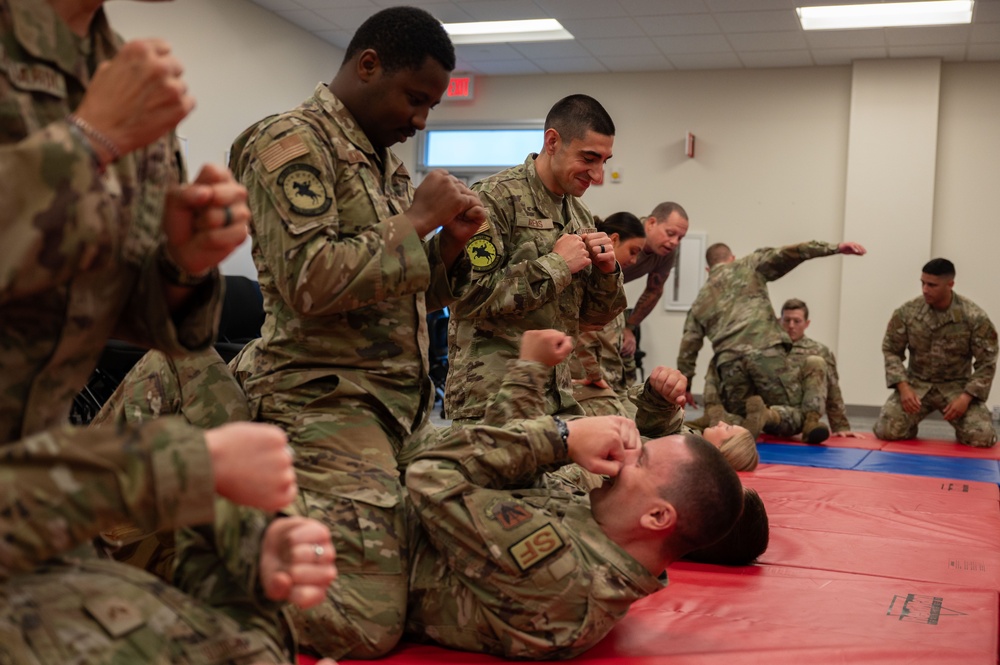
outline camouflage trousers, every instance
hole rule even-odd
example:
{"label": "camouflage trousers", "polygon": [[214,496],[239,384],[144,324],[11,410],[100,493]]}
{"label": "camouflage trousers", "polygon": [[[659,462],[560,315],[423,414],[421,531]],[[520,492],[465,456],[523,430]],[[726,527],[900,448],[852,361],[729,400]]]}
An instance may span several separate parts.
{"label": "camouflage trousers", "polygon": [[[881,410],[873,430],[878,439],[889,440],[913,439],[918,435],[918,424],[932,412],[941,411],[955,398],[963,392],[964,382],[953,382],[946,384],[932,385],[921,398],[921,407],[918,413],[911,414],[904,411],[898,391],[894,390]],[[991,447],[996,444],[997,438],[989,410],[981,400],[973,399],[964,415],[960,418],[949,422],[955,430],[957,442],[975,447]],[[913,386],[920,394],[920,386]]]}
{"label": "camouflage trousers", "polygon": [[792,436],[801,433],[806,413],[824,415],[827,395],[827,364],[821,356],[808,356],[801,365],[796,365],[782,346],[773,346],[768,348],[748,354],[737,360],[723,364],[719,369],[723,406],[729,412],[745,416],[745,401],[750,396],[759,395],[769,407],[779,414],[779,424],[767,424],[764,431],[777,436]]}
{"label": "camouflage trousers", "polygon": [[75,563],[51,562],[29,574],[14,576],[0,585],[0,662],[21,665],[98,665],[123,663],[182,664],[226,663],[238,665],[288,662],[286,651],[259,631],[246,630],[231,618],[200,603],[144,571],[112,561],[85,560]]}
{"label": "camouflage trousers", "polygon": [[331,396],[294,409],[276,412],[268,408],[269,398],[264,398],[258,418],[283,426],[296,453],[295,463],[300,494],[295,506],[298,513],[328,525],[337,554],[338,579],[328,588],[326,602],[308,611],[289,609],[301,648],[329,658],[375,658],[383,656],[397,644],[403,632],[408,594],[408,558],[406,530],[406,507],[396,457],[405,442],[382,425],[384,418],[365,401],[353,398]]}

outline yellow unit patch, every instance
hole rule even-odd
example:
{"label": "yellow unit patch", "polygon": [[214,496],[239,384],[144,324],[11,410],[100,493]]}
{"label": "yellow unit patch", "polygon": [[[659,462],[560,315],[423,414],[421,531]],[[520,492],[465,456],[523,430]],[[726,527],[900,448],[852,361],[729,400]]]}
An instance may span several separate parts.
{"label": "yellow unit patch", "polygon": [[326,212],[331,206],[332,200],[328,195],[322,182],[320,171],[311,165],[298,163],[288,166],[283,170],[277,179],[277,183],[290,205],[291,210],[301,215],[308,216],[317,216]]}
{"label": "yellow unit patch", "polygon": [[477,235],[470,240],[466,247],[466,251],[474,270],[479,271],[486,271],[493,267],[499,259],[499,254],[496,246],[490,237],[486,235]]}
{"label": "yellow unit patch", "polygon": [[511,546],[508,550],[520,569],[525,571],[543,561],[558,551],[564,546],[564,542],[552,524],[547,524]]}

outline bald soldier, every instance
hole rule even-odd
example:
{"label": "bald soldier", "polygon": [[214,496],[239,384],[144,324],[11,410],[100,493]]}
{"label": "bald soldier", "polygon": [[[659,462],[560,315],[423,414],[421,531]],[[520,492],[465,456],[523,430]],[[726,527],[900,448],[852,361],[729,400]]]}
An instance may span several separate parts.
{"label": "bald soldier", "polygon": [[[880,412],[874,431],[879,438],[887,440],[911,439],[917,435],[919,422],[933,411],[940,411],[955,430],[958,442],[972,447],[990,447],[996,444],[996,434],[985,401],[989,395],[996,370],[998,350],[997,332],[987,313],[970,300],[954,291],[955,265],[947,259],[936,258],[924,264],[921,276],[922,296],[908,302],[896,310],[889,321],[882,345],[888,387],[894,390]],[[909,363],[903,366],[908,354]]]}
{"label": "bald soldier", "polygon": [[[445,398],[446,415],[459,425],[480,421],[487,405],[501,383],[507,360],[517,358],[522,333],[529,329],[556,328],[574,337],[583,329],[598,330],[613,320],[626,304],[621,274],[609,236],[595,228],[592,214],[580,199],[592,183],[602,183],[604,164],[611,157],[615,127],[606,110],[591,96],[575,94],[558,101],[547,114],[541,153],[529,155],[522,164],[500,172],[474,185],[487,211],[488,219],[466,246],[474,273],[471,287],[452,305],[449,326],[449,367]],[[546,388],[546,413],[582,413],[574,398],[570,366],[565,361],[553,369]]]}

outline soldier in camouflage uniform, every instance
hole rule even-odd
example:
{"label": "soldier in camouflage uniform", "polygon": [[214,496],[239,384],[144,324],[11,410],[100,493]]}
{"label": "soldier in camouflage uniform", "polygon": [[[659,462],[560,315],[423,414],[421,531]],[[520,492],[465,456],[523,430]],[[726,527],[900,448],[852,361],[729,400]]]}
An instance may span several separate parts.
{"label": "soldier in camouflage uniform", "polygon": [[[517,357],[521,334],[526,330],[556,328],[575,338],[581,329],[596,330],[611,322],[626,306],[621,276],[609,237],[595,229],[592,215],[580,199],[592,182],[602,183],[604,163],[610,158],[615,126],[599,102],[585,95],[572,95],[556,103],[546,118],[543,151],[528,156],[523,164],[498,173],[474,185],[487,210],[489,218],[466,247],[474,272],[473,284],[452,308],[449,324],[449,368],[445,398],[445,412],[455,423],[473,423],[482,418],[487,403],[501,383],[506,361]],[[555,367],[547,387],[546,413],[582,413],[575,400],[568,362]]]}
{"label": "soldier in camouflage uniform", "polygon": [[[627,370],[622,348],[625,329],[625,316],[624,311],[601,330],[581,333],[577,339],[570,362],[570,368],[574,386],[574,397],[586,415],[612,415],[635,416],[627,397],[628,383],[626,379]],[[645,231],[641,222],[632,213],[620,212],[611,215],[597,223],[597,230],[607,234],[614,248],[615,257],[623,272],[632,265],[642,250],[645,240]]]}
{"label": "soldier in camouflage uniform", "polygon": [[783,304],[779,323],[789,336],[793,345],[788,357],[793,366],[802,367],[809,356],[818,356],[824,360],[826,369],[826,399],[825,403],[826,415],[831,428],[831,436],[850,437],[860,437],[858,433],[851,431],[850,424],[846,414],[846,408],[840,387],[835,356],[826,345],[805,335],[805,330],[810,325],[808,304],[799,299],[790,299]]}
{"label": "soldier in camouflage uniform", "polygon": [[[761,353],[771,367],[784,367],[783,357],[791,346],[791,341],[778,324],[770,300],[767,283],[783,276],[806,260],[840,253],[862,255],[866,250],[857,243],[846,242],[835,245],[823,242],[814,241],[780,248],[762,248],[738,260],[726,245],[718,242],[707,249],[706,256],[710,276],[693,303],[686,319],[676,366],[690,382],[695,372],[697,357],[706,336],[712,341],[715,363],[720,382],[719,397],[725,411],[742,416],[747,414],[746,402],[755,393],[746,358],[752,352]],[[809,422],[818,425],[818,413]],[[751,431],[760,431],[760,426],[750,425]],[[706,403],[706,410],[713,406]]]}
{"label": "soldier in camouflage uniform", "polygon": [[[609,416],[562,421],[552,416],[522,421],[499,428],[481,425],[449,429],[407,468],[406,485],[423,530],[414,555],[406,633],[412,637],[459,649],[521,659],[567,659],[580,654],[602,639],[635,601],[664,588],[659,578],[668,564],[694,548],[719,540],[733,526],[742,507],[743,494],[738,477],[715,448],[696,435],[676,435],[641,444],[634,424],[623,417]],[[545,468],[571,461],[591,472],[615,479],[588,493],[571,483],[532,488]]]}
{"label": "soldier in camouflage uniform", "polygon": [[[71,401],[85,383],[110,335],[180,354],[212,342],[221,288],[214,266],[244,239],[249,215],[244,192],[224,170],[206,166],[193,186],[177,187],[181,170],[169,132],[194,106],[179,77],[181,69],[165,44],[154,39],[122,45],[108,25],[99,1],[51,4],[34,0],[1,0],[0,39],[3,49],[0,100],[9,111],[0,120],[0,199],[5,204],[4,251],[0,259],[0,358],[0,471],[5,517],[0,520],[0,661],[24,663],[174,662],[178,663],[284,661],[283,637],[249,629],[134,568],[98,559],[89,539],[117,520],[130,519],[149,529],[212,522],[216,492],[271,511],[288,502],[296,489],[281,431],[248,424],[205,433],[177,419],[109,431],[66,427]],[[288,573],[300,554],[285,550],[295,542],[275,531],[248,592],[256,589],[260,601],[299,593]]]}
{"label": "soldier in camouflage uniform", "polygon": [[[470,279],[464,244],[486,218],[480,201],[465,185],[443,171],[431,172],[414,192],[407,170],[389,148],[424,128],[429,110],[441,100],[454,65],[454,50],[440,23],[423,10],[403,7],[380,11],[360,26],[331,85],[321,85],[297,109],[259,121],[235,140],[231,167],[251,193],[253,251],[266,313],[261,338],[250,343],[233,363],[234,372],[248,396],[252,416],[285,428],[297,453],[298,511],[326,522],[335,534],[340,578],[321,607],[295,617],[302,645],[325,656],[377,658],[393,648],[402,632],[406,601],[407,551],[404,508],[396,455],[409,438],[428,426],[435,393],[429,374],[426,312],[448,305]],[[429,240],[423,239],[439,227],[443,229]]]}
{"label": "soldier in camouflage uniform", "polygon": [[[985,401],[988,397],[996,369],[998,346],[997,332],[987,314],[971,301],[953,291],[955,267],[948,259],[936,258],[924,265],[921,277],[923,295],[906,303],[895,311],[888,325],[882,346],[885,362],[887,387],[896,389],[883,407],[874,428],[875,435],[884,440],[910,439],[917,436],[919,422],[933,411],[940,411],[953,426],[959,443],[976,447],[990,447],[996,444],[996,434]],[[908,352],[909,366],[903,365]]]}

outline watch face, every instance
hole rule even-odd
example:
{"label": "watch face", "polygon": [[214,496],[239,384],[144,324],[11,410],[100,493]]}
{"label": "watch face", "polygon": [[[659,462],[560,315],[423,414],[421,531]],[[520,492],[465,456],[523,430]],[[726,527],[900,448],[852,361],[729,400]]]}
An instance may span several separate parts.
{"label": "watch face", "polygon": [[483,235],[479,235],[470,240],[467,246],[466,250],[472,265],[475,270],[487,270],[493,266],[499,258],[497,248],[490,237]]}
{"label": "watch face", "polygon": [[290,206],[292,211],[305,216],[317,216],[327,211],[332,203],[320,178],[319,170],[308,164],[291,164],[285,168],[279,176],[277,182]]}

